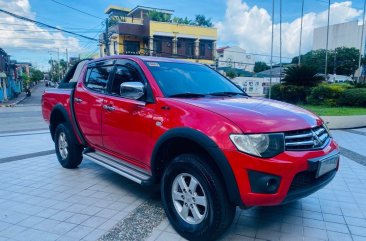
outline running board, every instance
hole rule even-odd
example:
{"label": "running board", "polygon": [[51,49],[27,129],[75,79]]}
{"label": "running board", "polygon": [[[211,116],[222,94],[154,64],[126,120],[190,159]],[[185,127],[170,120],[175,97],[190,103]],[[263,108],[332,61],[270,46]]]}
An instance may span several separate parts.
{"label": "running board", "polygon": [[152,184],[152,176],[143,170],[123,160],[118,159],[114,157],[104,153],[96,151],[97,152],[84,152],[83,156],[92,161],[108,169],[121,175],[122,176],[127,178],[139,184],[144,185],[148,185]]}

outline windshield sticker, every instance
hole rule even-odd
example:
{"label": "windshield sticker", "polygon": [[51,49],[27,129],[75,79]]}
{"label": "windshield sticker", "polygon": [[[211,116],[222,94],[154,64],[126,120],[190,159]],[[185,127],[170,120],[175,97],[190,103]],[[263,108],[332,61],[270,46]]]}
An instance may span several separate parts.
{"label": "windshield sticker", "polygon": [[155,62],[147,62],[147,64],[151,67],[160,67],[159,63]]}

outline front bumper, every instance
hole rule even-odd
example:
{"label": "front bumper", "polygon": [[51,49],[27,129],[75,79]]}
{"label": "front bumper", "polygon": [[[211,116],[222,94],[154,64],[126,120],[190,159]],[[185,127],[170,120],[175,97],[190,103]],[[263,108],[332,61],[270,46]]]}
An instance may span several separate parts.
{"label": "front bumper", "polygon": [[[286,151],[272,158],[263,159],[245,154],[236,150],[225,150],[224,153],[229,161],[234,173],[239,189],[241,199],[245,207],[256,206],[267,206],[276,205],[293,201],[307,196],[318,190],[328,184],[335,177],[336,170],[331,171],[315,179],[316,170],[316,166],[310,161],[324,156],[331,155],[338,152],[338,146],[332,138],[328,145],[321,150],[303,151]],[[267,176],[275,178],[278,182],[278,187],[270,189],[270,192],[260,192],[254,183],[260,179],[267,178]],[[259,174],[253,177],[252,172],[264,174],[262,178]]]}

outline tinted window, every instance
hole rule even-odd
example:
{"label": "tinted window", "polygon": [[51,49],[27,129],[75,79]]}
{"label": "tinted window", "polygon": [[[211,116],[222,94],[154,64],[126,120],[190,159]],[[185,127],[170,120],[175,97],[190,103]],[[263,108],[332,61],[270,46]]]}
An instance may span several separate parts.
{"label": "tinted window", "polygon": [[111,92],[112,94],[116,95],[120,95],[120,85],[125,82],[142,82],[142,80],[138,72],[134,67],[125,65],[127,66],[117,66],[116,69],[114,76]]}
{"label": "tinted window", "polygon": [[88,70],[86,83],[85,83],[88,88],[101,92],[104,92],[107,86],[109,75],[113,67],[111,66],[98,66],[88,69]]}
{"label": "tinted window", "polygon": [[227,79],[215,71],[208,67],[203,65],[184,63],[162,62],[146,62],[147,67],[149,68],[158,84],[162,90],[165,96],[176,95],[174,94],[190,93],[203,94],[205,95],[218,92],[228,92],[243,93],[242,91]]}

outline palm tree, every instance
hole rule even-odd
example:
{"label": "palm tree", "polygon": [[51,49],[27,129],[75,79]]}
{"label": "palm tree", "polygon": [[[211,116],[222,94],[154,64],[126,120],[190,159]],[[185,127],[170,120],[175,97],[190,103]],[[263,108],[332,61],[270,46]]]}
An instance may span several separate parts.
{"label": "palm tree", "polygon": [[315,86],[325,79],[324,78],[323,76],[317,75],[317,71],[314,67],[303,65],[292,65],[294,66],[290,66],[285,69],[285,78],[282,80],[285,84],[290,85],[305,86],[310,87]]}
{"label": "palm tree", "polygon": [[212,27],[213,25],[211,18],[207,18],[206,16],[199,14],[198,13],[195,17],[195,21],[194,21],[197,26],[199,26]]}

